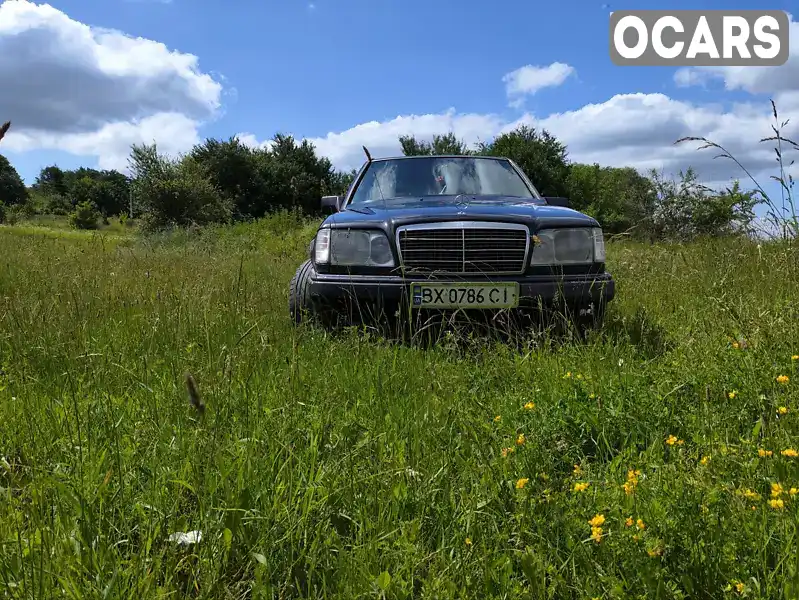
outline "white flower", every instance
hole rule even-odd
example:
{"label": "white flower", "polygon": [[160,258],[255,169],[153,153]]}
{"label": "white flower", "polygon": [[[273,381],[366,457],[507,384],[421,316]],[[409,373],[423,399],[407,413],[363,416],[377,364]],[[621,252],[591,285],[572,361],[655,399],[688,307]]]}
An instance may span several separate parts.
{"label": "white flower", "polygon": [[168,538],[170,542],[174,542],[180,545],[189,545],[199,543],[202,538],[202,532],[197,530],[186,532],[178,532],[171,534]]}

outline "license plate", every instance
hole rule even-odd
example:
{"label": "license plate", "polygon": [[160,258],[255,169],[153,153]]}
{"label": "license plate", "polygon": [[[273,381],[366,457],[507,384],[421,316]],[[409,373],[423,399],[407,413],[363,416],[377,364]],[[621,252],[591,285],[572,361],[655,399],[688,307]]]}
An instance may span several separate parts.
{"label": "license plate", "polygon": [[485,309],[500,308],[513,308],[518,306],[519,286],[517,282],[503,282],[499,283],[411,283],[411,289],[412,307],[417,308],[481,308]]}

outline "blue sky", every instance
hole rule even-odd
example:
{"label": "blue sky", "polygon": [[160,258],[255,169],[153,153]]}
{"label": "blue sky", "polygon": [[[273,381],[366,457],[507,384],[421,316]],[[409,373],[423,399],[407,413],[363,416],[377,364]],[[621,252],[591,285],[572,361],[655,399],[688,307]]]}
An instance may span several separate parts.
{"label": "blue sky", "polygon": [[[799,61],[795,42],[789,65],[775,69],[694,70],[694,78],[674,79],[678,69],[658,67],[618,67],[611,62],[608,50],[609,11],[629,7],[599,2],[504,2],[393,0],[317,0],[263,1],[53,0],[51,12],[22,0],[8,0],[50,34],[45,50],[31,27],[0,8],[0,77],[26,77],[25,62],[53,70],[48,83],[34,88],[40,99],[12,104],[0,94],[0,117],[15,123],[2,149],[29,183],[45,164],[123,167],[125,151],[131,141],[157,141],[164,150],[176,154],[201,138],[243,135],[253,144],[265,142],[278,130],[310,139],[340,167],[357,166],[362,157],[359,145],[366,143],[377,154],[393,153],[398,132],[426,136],[450,130],[471,143],[523,122],[550,129],[567,143],[574,160],[674,171],[693,163],[709,181],[724,181],[737,173],[689,147],[677,152],[669,143],[681,135],[715,135],[749,155],[759,172],[766,164],[768,150],[751,148],[768,130],[768,97],[779,97],[790,112],[799,112]],[[556,62],[570,70],[564,80],[522,95],[522,104],[511,103],[503,76],[525,66],[544,69]],[[114,38],[101,39],[103,29],[164,44],[167,49],[151,47],[126,68],[126,80],[113,79],[109,63],[125,60],[126,53],[114,53]],[[84,125],[52,125],[42,114],[69,101],[70,122],[83,121],[81,110],[89,114]],[[669,8],[753,8],[752,2],[669,2]],[[73,36],[52,33],[77,31],[83,26],[95,39],[71,45]],[[112,78],[89,99],[83,97],[102,76]],[[664,8],[663,2],[638,1],[634,8]],[[188,69],[177,64],[188,54],[198,58]],[[790,10],[789,2],[779,1],[768,6]],[[108,53],[104,62],[92,57],[95,51]],[[8,60],[13,34],[15,61]],[[147,101],[155,94],[165,96],[157,102]],[[33,103],[30,114],[17,114]]]}

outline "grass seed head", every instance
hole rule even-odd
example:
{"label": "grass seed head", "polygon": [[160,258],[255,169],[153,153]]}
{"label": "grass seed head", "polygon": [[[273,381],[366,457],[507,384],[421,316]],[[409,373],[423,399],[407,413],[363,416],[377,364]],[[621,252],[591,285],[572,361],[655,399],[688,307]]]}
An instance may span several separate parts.
{"label": "grass seed head", "polygon": [[200,395],[198,387],[194,378],[190,373],[186,373],[185,380],[191,406],[201,414],[204,414],[205,410],[205,405]]}

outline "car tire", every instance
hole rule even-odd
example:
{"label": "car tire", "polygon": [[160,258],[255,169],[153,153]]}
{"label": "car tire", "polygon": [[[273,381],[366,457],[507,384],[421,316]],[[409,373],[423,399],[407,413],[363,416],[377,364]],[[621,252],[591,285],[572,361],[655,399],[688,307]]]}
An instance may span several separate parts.
{"label": "car tire", "polygon": [[307,260],[300,265],[290,283],[288,306],[290,315],[295,325],[299,325],[304,322],[317,320],[322,315],[318,305],[313,300],[310,295],[310,287],[311,277],[313,270],[313,263],[309,260]]}

